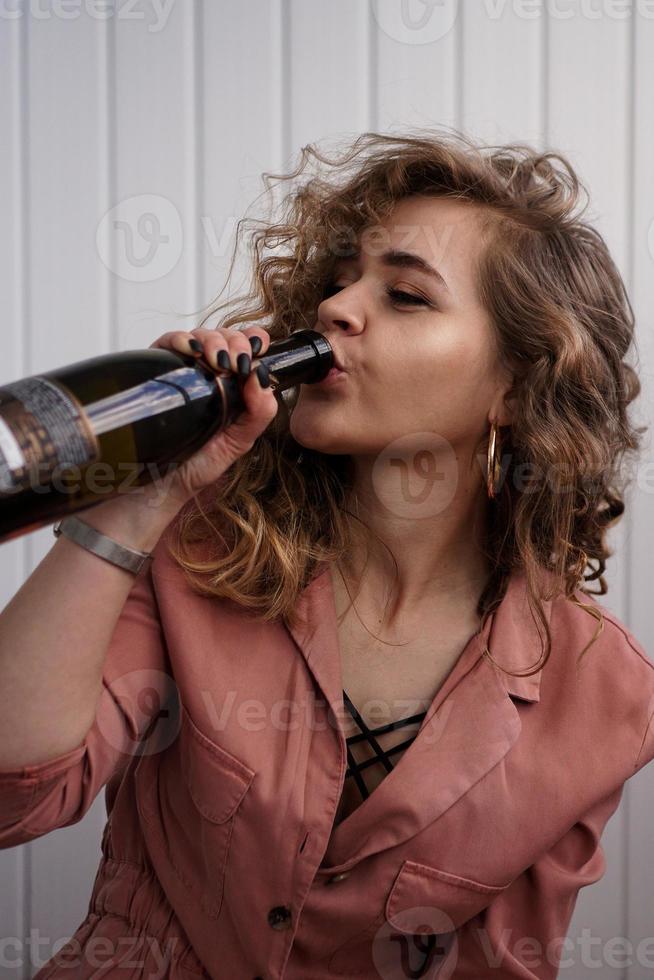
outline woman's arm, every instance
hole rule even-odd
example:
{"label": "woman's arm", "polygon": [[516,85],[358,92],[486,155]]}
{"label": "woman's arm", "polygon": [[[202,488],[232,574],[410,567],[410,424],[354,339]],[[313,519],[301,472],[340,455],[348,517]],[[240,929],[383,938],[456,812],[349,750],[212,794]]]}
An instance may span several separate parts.
{"label": "woman's arm", "polygon": [[[62,535],[0,614],[0,770],[48,762],[81,745],[93,722],[102,686],[102,670],[106,651],[121,611],[135,582],[133,574],[91,553]],[[157,502],[147,493],[128,493],[83,512],[81,519],[123,545],[150,552],[182,505]]]}
{"label": "woman's arm", "polygon": [[535,980],[554,980],[561,975],[576,976],[583,964],[582,950],[568,933],[580,889],[601,879],[606,869],[606,860],[600,840],[608,820],[618,807],[624,791],[624,784],[596,804],[546,853],[520,875],[483,913],[461,928],[458,939],[455,976],[461,980],[475,980],[479,977],[528,978]]}
{"label": "woman's arm", "polygon": [[88,811],[101,790],[147,748],[143,738],[152,725],[156,751],[163,747],[162,738],[174,739],[177,733],[175,707],[176,687],[168,657],[162,624],[154,586],[154,565],[136,576],[112,633],[102,667],[101,690],[92,724],[85,736],[72,749],[46,761],[14,767],[0,767],[0,849],[14,847],[81,820]]}

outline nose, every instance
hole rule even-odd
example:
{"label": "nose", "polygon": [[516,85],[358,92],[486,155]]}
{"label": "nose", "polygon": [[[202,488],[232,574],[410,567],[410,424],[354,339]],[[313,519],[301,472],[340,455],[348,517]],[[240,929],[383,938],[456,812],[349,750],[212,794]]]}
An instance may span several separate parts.
{"label": "nose", "polygon": [[363,329],[364,321],[362,313],[355,309],[353,298],[348,299],[343,296],[343,289],[337,293],[323,300],[318,307],[318,322],[326,331],[336,328],[338,333],[355,334],[360,333]]}

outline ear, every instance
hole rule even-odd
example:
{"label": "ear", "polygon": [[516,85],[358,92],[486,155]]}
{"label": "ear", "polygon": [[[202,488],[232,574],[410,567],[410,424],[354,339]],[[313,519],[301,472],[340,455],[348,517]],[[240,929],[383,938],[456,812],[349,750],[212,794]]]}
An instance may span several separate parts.
{"label": "ear", "polygon": [[498,388],[497,395],[491,408],[491,413],[489,417],[489,422],[493,419],[497,419],[499,426],[510,426],[513,424],[514,412],[517,399],[515,384],[515,377],[512,375],[505,375],[504,383]]}

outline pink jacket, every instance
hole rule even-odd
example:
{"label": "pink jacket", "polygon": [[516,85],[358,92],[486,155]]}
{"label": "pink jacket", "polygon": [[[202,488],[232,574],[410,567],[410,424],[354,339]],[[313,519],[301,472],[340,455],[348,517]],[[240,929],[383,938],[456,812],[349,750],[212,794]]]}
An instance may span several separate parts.
{"label": "pink jacket", "polygon": [[565,941],[578,890],[602,877],[606,863],[599,837],[620,802],[625,781],[654,757],[654,734],[648,723],[654,707],[654,668],[641,646],[613,614],[605,611],[605,626],[576,671],[576,659],[596,631],[597,620],[563,597],[546,604],[554,643],[546,668],[527,678],[509,677],[482,655],[484,640],[501,666],[522,671],[537,662],[542,648],[526,605],[524,576],[514,574],[505,598],[481,635],[470,641],[434,699],[415,739],[370,797],[336,827],[332,827],[346,768],[339,648],[330,572],[324,565],[297,602],[307,624],[289,631],[282,623],[262,624],[230,601],[198,597],[165,551],[162,537],[150,572],[137,578],[112,637],[96,719],[83,745],[51,761],[0,773],[0,847],[12,847],[81,820],[104,785],[108,818],[88,914],[70,942],[35,975],[40,980],[78,980],[93,977],[306,980],[431,977],[477,980],[481,977],[555,978],[561,957],[574,964],[575,948]]}

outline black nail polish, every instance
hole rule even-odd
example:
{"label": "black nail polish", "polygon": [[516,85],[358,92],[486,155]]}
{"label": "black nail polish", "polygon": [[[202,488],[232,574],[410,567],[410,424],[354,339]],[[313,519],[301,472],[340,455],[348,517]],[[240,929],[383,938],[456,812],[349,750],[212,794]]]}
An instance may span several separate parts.
{"label": "black nail polish", "polygon": [[229,355],[226,350],[223,349],[219,351],[217,358],[218,364],[222,369],[227,370],[231,370],[231,364]]}
{"label": "black nail polish", "polygon": [[237,358],[237,368],[240,375],[244,377],[249,376],[251,365],[251,358],[247,353],[241,352]]}
{"label": "black nail polish", "polygon": [[190,347],[197,353],[203,353],[203,347],[201,343],[195,339],[190,339],[189,342]]}
{"label": "black nail polish", "polygon": [[260,351],[262,347],[262,341],[260,337],[256,336],[250,336],[249,340],[252,350],[252,354],[256,356]]}
{"label": "black nail polish", "polygon": [[268,388],[271,384],[269,373],[267,366],[263,363],[258,363],[256,371],[258,380],[262,388]]}

